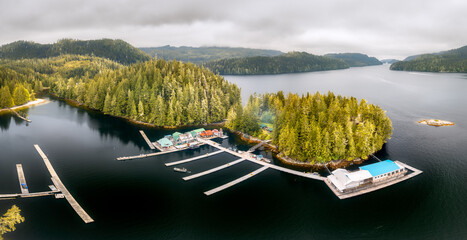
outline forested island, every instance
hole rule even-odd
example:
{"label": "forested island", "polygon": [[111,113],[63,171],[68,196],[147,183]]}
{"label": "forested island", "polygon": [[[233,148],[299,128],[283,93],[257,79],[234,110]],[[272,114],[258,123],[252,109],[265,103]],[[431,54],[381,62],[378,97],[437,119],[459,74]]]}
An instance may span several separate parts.
{"label": "forested island", "polygon": [[82,40],[62,39],[53,44],[42,44],[25,41],[17,41],[0,47],[0,59],[11,59],[15,60],[20,59],[48,58],[55,57],[62,55],[80,55],[102,57],[123,64],[129,64],[151,60],[151,57],[142,51],[136,48],[124,41],[120,40],[105,39],[95,40]]}
{"label": "forested island", "polygon": [[403,61],[393,63],[390,68],[392,70],[410,71],[433,72],[452,72],[463,73],[467,72],[467,46],[465,46],[460,48],[438,53],[431,54],[427,54],[412,56],[407,58]]}
{"label": "forested island", "polygon": [[[359,102],[355,97],[349,97],[337,96],[330,92],[325,95],[319,93],[302,95],[292,94],[285,95],[281,92],[271,94],[255,95],[250,97],[245,107],[238,105],[229,112],[226,126],[233,129],[264,139],[272,139],[273,144],[278,146],[280,155],[311,164],[340,160],[366,159],[371,154],[381,149],[383,145],[392,136],[392,125],[391,121],[380,107],[368,103],[363,99]],[[267,124],[272,124],[272,131],[260,127]]]}
{"label": "forested island", "polygon": [[349,68],[348,64],[341,60],[310,54],[303,52],[291,52],[280,56],[268,57],[260,56],[252,57],[225,59],[209,62],[202,65],[217,73],[223,75],[249,75],[272,74],[294,73],[305,72],[341,69]]}
{"label": "forested island", "polygon": [[324,56],[337,59],[341,59],[351,67],[362,67],[367,66],[382,65],[383,63],[374,57],[370,57],[367,55],[359,53],[339,53],[337,54],[328,54],[324,55]]}
{"label": "forested island", "polygon": [[211,61],[223,59],[234,58],[248,57],[259,56],[277,56],[285,53],[279,51],[273,50],[242,48],[218,47],[188,47],[184,46],[180,47],[172,47],[174,46],[169,46],[140,48],[140,49],[153,57],[157,58],[161,58],[167,60],[176,60],[184,62],[191,62],[196,64],[200,64]]}

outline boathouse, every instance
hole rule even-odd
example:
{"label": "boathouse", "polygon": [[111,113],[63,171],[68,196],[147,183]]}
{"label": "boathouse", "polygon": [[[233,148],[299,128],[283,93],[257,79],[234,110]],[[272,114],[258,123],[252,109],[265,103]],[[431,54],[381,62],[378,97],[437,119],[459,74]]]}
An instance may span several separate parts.
{"label": "boathouse", "polygon": [[173,147],[173,142],[168,139],[168,138],[165,137],[160,139],[156,142],[164,149],[167,149],[171,147],[172,145]]}
{"label": "boathouse", "polygon": [[360,167],[358,171],[349,172],[348,170],[339,168],[333,171],[332,174],[327,177],[332,184],[341,192],[343,192],[355,189],[359,187],[386,180],[395,176],[403,174],[405,171],[404,167],[390,160],[386,160],[384,161]]}

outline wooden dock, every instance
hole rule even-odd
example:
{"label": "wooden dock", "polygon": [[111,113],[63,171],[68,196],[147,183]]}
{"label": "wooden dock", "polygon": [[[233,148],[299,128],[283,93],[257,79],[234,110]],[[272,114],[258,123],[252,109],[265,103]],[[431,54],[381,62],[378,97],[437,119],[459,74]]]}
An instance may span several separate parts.
{"label": "wooden dock", "polygon": [[267,166],[263,166],[255,171],[248,174],[242,177],[237,179],[218,187],[208,191],[204,192],[204,194],[208,196],[218,192],[226,189],[252,177],[257,174],[269,168]]}
{"label": "wooden dock", "polygon": [[34,146],[39,154],[42,158],[50,174],[51,174],[52,180],[59,191],[63,193],[66,199],[79,216],[80,216],[85,223],[90,223],[95,221],[84,211],[84,210],[77,202],[71,194],[64,185],[55,171],[49,160],[40,147],[36,144]]}
{"label": "wooden dock", "polygon": [[208,157],[224,152],[223,150],[221,150],[214,152],[205,154],[200,156],[195,157],[188,159],[178,161],[169,163],[164,164],[167,166],[171,166],[176,165],[193,161],[198,160],[203,158]]}
{"label": "wooden dock", "polygon": [[327,178],[324,180],[327,185],[339,199],[345,199],[355,197],[361,195],[381,189],[395,184],[406,180],[416,176],[422,173],[422,171],[401,162],[397,161],[394,161],[398,164],[402,165],[406,168],[412,171],[412,173],[407,174],[403,176],[395,178],[386,182],[381,183],[365,188],[361,190],[349,193],[342,193],[336,189],[333,185]]}
{"label": "wooden dock", "polygon": [[10,111],[14,113],[17,117],[27,122],[32,122],[31,120],[22,116],[17,112],[14,110],[10,108],[9,109]]}
{"label": "wooden dock", "polygon": [[24,193],[6,194],[0,194],[0,199],[3,200],[19,198],[25,198],[38,197],[54,195],[55,194],[60,193],[60,191],[56,190],[58,191],[49,191],[32,193],[22,194]]}
{"label": "wooden dock", "polygon": [[141,130],[139,131],[142,136],[148,145],[153,151],[155,148],[154,144],[150,141],[146,135],[143,130]]}
{"label": "wooden dock", "polygon": [[22,166],[21,164],[16,164],[16,165],[18,176],[20,187],[22,194],[28,194],[29,192],[26,182]]}
{"label": "wooden dock", "polygon": [[255,163],[258,164],[280,171],[299,176],[307,178],[309,178],[317,180],[324,181],[326,178],[308,173],[298,171],[279,166],[269,163],[264,162],[253,158],[250,153],[247,152],[241,153],[236,152],[223,147],[219,144],[210,140],[198,139],[198,141],[200,141],[219,149],[231,154]]}
{"label": "wooden dock", "polygon": [[212,173],[228,167],[232,166],[245,160],[246,159],[242,158],[237,160],[220,166],[215,168],[211,169],[195,174],[182,178],[186,181],[196,178]]}
{"label": "wooden dock", "polygon": [[268,143],[272,141],[270,140],[264,140],[266,141],[262,141],[251,148],[246,152],[249,152],[250,153],[254,151],[261,146],[266,143]]}

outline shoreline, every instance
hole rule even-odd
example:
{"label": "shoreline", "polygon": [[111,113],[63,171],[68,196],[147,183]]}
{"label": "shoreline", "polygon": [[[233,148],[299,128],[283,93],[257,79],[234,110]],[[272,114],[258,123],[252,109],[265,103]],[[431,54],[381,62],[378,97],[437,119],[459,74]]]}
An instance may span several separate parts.
{"label": "shoreline", "polygon": [[121,116],[117,116],[105,113],[99,110],[91,108],[75,100],[63,98],[51,93],[49,93],[49,95],[56,99],[64,101],[68,104],[74,107],[78,107],[87,110],[89,110],[100,113],[104,115],[122,119],[131,123],[137,125],[159,129],[169,130],[174,129],[179,129],[195,127],[211,127],[209,126],[218,127],[222,127],[225,125],[225,121],[221,122],[204,124],[183,125],[177,126],[160,126],[153,124],[136,120],[126,117]]}
{"label": "shoreline", "polygon": [[18,110],[26,109],[30,107],[40,105],[49,103],[51,101],[49,101],[45,99],[36,99],[35,101],[31,101],[25,104],[19,106],[15,106],[10,108],[6,108],[0,109],[0,114],[8,112],[10,112],[10,109],[15,110],[15,111]]}
{"label": "shoreline", "polygon": [[[277,146],[270,143],[266,143],[262,145],[272,152],[274,157],[275,157],[283,164],[287,166],[292,167],[304,169],[311,171],[312,170],[318,171],[325,170],[324,163],[316,163],[312,164],[307,162],[301,162],[285,156],[279,151]],[[345,160],[332,160],[325,164],[330,170],[334,170],[338,168],[344,168],[349,166],[353,164],[360,164],[369,159],[357,158],[349,161]],[[243,141],[251,144],[255,144],[260,142],[264,140],[254,137],[248,135],[238,131],[230,130],[229,131],[238,136]],[[249,138],[245,138],[244,135],[249,136]]]}

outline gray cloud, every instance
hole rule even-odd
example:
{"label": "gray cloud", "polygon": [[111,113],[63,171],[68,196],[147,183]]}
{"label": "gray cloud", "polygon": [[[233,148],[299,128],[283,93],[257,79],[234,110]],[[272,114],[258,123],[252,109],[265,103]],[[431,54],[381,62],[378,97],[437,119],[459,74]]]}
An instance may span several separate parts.
{"label": "gray cloud", "polygon": [[212,0],[190,1],[173,0],[169,1],[86,0],[82,1],[52,0],[27,1],[23,0],[0,0],[0,45],[19,40],[28,40],[45,43],[50,43],[62,38],[92,39],[105,37],[123,39],[138,47],[168,45],[183,46],[222,46],[268,48],[286,51],[298,50],[319,54],[331,52],[361,52],[381,58],[392,57],[401,58],[414,54],[456,48],[467,44],[467,2],[460,0],[425,1],[419,0],[410,0],[377,1],[371,0],[339,1],[250,1],[216,1]]}

